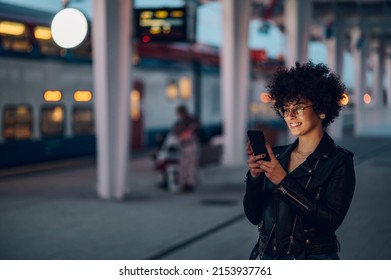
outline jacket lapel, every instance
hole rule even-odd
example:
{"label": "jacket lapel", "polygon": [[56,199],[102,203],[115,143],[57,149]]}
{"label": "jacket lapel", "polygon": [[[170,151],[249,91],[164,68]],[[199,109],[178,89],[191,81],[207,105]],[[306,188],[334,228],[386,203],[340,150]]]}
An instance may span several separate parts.
{"label": "jacket lapel", "polygon": [[[314,171],[313,169],[318,159],[323,160],[329,158],[331,152],[334,145],[333,139],[325,132],[320,142],[314,152],[300,165],[294,170],[290,173],[292,177],[297,178],[305,177],[313,175]],[[288,170],[288,166],[291,152],[297,147],[298,143],[298,138],[292,144],[287,147],[287,149],[277,156],[276,156],[282,166],[286,170]]]}

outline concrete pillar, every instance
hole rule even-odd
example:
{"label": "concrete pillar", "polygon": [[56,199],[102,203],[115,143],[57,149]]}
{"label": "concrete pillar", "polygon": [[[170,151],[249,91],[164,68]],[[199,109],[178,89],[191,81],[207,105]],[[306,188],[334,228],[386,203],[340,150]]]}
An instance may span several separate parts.
{"label": "concrete pillar", "polygon": [[385,65],[386,83],[386,98],[387,102],[386,103],[386,107],[387,109],[391,107],[390,105],[391,103],[391,42],[390,44],[386,46],[385,59]]}
{"label": "concrete pillar", "polygon": [[200,62],[194,60],[193,65],[193,72],[194,76],[193,81],[193,89],[194,109],[194,113],[196,117],[200,120],[202,120],[202,90],[201,92],[202,86],[202,66]]}
{"label": "concrete pillar", "polygon": [[363,95],[367,88],[366,75],[366,64],[368,44],[368,39],[367,34],[363,33],[362,29],[356,28],[351,29],[351,50],[353,58],[354,67],[354,78],[355,82],[354,99],[354,133],[357,137],[362,129],[362,125],[364,120],[363,115],[364,108],[363,104]]}
{"label": "concrete pillar", "polygon": [[123,199],[126,191],[128,170],[127,166],[129,151],[129,108],[131,53],[131,29],[132,1],[126,0],[94,0],[93,5],[93,60],[93,70],[95,101],[95,110],[97,145],[97,189],[99,197],[103,199]]}
{"label": "concrete pillar", "polygon": [[336,20],[333,24],[332,31],[332,36],[326,40],[326,44],[328,53],[327,62],[329,67],[340,76],[342,77],[343,71],[343,55],[345,42],[346,40],[344,23],[340,20]]}
{"label": "concrete pillar", "polygon": [[[344,23],[338,19],[333,23],[332,30],[332,36],[326,40],[326,43],[328,54],[327,60],[329,68],[336,73],[343,79],[343,51],[344,51],[343,47],[345,43],[345,34]],[[340,116],[330,125],[329,130],[330,135],[336,140],[342,139],[343,135],[343,124],[344,112],[345,111],[341,110]]]}
{"label": "concrete pillar", "polygon": [[286,50],[286,66],[289,67],[294,66],[297,61],[301,63],[307,62],[308,56],[309,29],[311,24],[312,18],[312,0],[290,0],[284,2],[284,11],[285,33],[287,41]]}
{"label": "concrete pillar", "polygon": [[384,60],[385,56],[384,55],[384,49],[380,41],[377,39],[372,42],[371,51],[371,56],[373,68],[373,81],[372,106],[379,109],[383,108],[383,76],[385,67]]}
{"label": "concrete pillar", "polygon": [[[284,23],[286,39],[286,67],[290,67],[294,66],[296,62],[304,63],[308,61],[309,30],[312,20],[312,7],[313,5],[312,0],[290,0],[288,1],[284,1]],[[297,138],[288,132],[287,135],[287,142],[293,142]]]}
{"label": "concrete pillar", "polygon": [[239,1],[231,0],[223,0],[223,43],[221,49],[221,98],[223,115],[224,149],[223,164],[229,166],[241,164],[245,163],[246,130],[248,117],[249,83],[250,76],[249,67],[248,30],[251,4],[250,0]]}

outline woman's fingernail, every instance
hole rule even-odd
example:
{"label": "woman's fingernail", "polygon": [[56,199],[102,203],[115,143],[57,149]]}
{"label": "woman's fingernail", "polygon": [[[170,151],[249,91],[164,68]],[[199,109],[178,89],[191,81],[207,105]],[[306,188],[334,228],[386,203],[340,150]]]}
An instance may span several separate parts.
{"label": "woman's fingernail", "polygon": [[268,146],[269,146],[269,143],[268,142],[264,143]]}
{"label": "woman's fingernail", "polygon": [[263,158],[267,155],[265,154],[261,154],[261,156],[259,157]]}

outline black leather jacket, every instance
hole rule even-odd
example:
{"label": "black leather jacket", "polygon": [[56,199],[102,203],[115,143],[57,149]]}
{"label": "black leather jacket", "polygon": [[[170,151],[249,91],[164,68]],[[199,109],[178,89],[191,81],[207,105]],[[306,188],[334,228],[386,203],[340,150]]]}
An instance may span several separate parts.
{"label": "black leather jacket", "polygon": [[[260,236],[256,250],[252,253],[255,258],[258,253],[262,256],[266,250],[278,254],[289,254],[301,259],[309,255],[331,253],[339,251],[339,244],[334,233],[341,224],[349,208],[355,188],[355,176],[353,160],[353,153],[335,145],[331,137],[325,132],[321,141],[313,153],[308,157],[306,161],[286,176],[277,187],[262,174],[256,179],[252,178],[248,172],[246,178],[246,193],[244,197],[244,207],[245,213],[250,222],[258,226]],[[298,146],[298,139],[292,145],[273,148],[276,157],[285,170],[287,169],[291,152]]]}

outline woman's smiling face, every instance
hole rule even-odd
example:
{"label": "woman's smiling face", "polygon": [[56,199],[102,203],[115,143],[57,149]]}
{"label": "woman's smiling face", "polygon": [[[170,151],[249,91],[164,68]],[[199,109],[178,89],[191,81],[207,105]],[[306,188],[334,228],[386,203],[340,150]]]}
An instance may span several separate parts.
{"label": "woman's smiling face", "polygon": [[313,110],[311,101],[307,99],[300,99],[296,101],[288,103],[285,103],[283,107],[278,110],[280,114],[284,119],[292,135],[297,136],[302,136],[307,134],[313,131],[318,129],[322,130],[322,121],[318,114],[316,114]]}

